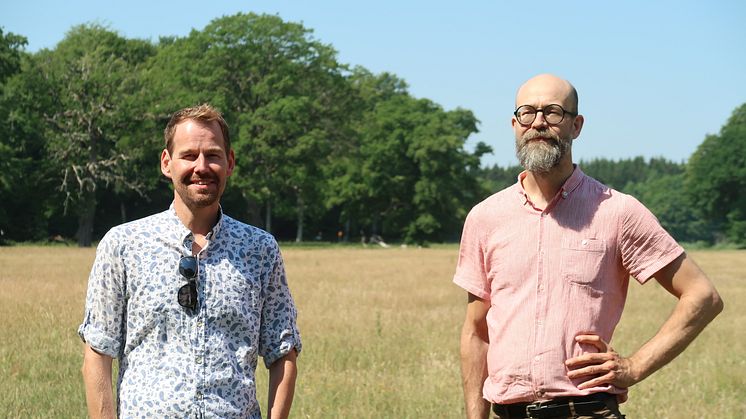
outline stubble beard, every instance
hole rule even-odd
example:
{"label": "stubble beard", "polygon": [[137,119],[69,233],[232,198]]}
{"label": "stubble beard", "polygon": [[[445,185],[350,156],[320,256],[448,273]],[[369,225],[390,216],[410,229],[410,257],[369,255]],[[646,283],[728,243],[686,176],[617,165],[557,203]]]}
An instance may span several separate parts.
{"label": "stubble beard", "polygon": [[219,183],[216,191],[197,192],[189,189],[189,185],[193,182],[189,178],[183,179],[176,185],[174,185],[175,189],[181,200],[189,209],[200,209],[212,206],[218,201],[222,192],[222,189]]}
{"label": "stubble beard", "polygon": [[[562,139],[553,132],[548,130],[536,131],[538,130],[532,130],[526,132],[522,137],[516,140],[516,154],[522,166],[528,171],[540,173],[547,173],[559,164],[562,159],[570,150],[572,143],[572,139]],[[544,138],[544,140],[532,141],[534,139],[540,137]]]}

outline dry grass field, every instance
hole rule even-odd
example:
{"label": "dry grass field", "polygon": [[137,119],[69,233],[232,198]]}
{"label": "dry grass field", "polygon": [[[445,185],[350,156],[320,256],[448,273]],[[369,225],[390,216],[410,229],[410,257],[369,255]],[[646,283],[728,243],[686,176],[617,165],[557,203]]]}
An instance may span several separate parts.
{"label": "dry grass field", "polygon": [[[465,307],[466,294],[450,283],[458,253],[455,246],[426,249],[287,248],[284,252],[291,287],[299,308],[299,321],[305,347],[299,361],[300,372],[292,417],[303,418],[456,418],[463,417],[458,362],[458,335]],[[20,418],[39,417],[60,418],[85,417],[84,396],[80,377],[81,345],[75,331],[82,317],[87,275],[94,256],[94,249],[26,247],[0,248],[0,417]],[[746,310],[746,251],[700,251],[691,254],[717,285],[726,303],[725,311],[682,356],[647,380],[632,388],[623,409],[628,418],[746,418]],[[632,284],[625,312],[612,345],[627,355],[655,332],[675,303],[656,283],[643,286]],[[260,388],[266,388],[266,373],[261,372],[258,379]]]}

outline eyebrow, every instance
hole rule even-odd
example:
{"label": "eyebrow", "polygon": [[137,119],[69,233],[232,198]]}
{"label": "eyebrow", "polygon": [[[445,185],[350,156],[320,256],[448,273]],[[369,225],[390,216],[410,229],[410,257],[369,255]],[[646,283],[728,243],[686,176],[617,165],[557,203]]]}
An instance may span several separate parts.
{"label": "eyebrow", "polygon": [[204,153],[212,153],[217,152],[221,153],[226,154],[224,149],[222,147],[216,146],[215,147],[201,148],[185,148],[177,151],[177,155],[181,155],[194,153],[198,153],[198,150],[200,150]]}

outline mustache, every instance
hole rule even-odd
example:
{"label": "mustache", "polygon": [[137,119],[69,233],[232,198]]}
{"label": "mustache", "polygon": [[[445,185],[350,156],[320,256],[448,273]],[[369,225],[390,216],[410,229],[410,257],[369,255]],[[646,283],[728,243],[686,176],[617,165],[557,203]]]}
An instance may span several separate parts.
{"label": "mustache", "polygon": [[559,136],[555,133],[549,130],[530,130],[525,133],[522,138],[523,142],[529,141],[537,138],[541,138],[553,140],[556,144],[560,142]]}

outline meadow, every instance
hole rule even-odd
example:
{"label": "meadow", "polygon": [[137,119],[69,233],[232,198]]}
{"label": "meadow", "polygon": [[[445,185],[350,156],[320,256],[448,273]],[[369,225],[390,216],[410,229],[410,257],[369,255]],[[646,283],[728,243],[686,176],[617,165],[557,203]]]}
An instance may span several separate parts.
{"label": "meadow", "polygon": [[[348,247],[302,248],[283,248],[291,288],[299,309],[299,323],[305,347],[299,359],[299,376],[291,418],[462,418],[463,412],[458,359],[458,338],[467,295],[451,283],[457,255],[457,246],[438,246],[431,248],[358,248]],[[73,418],[86,416],[80,368],[81,364],[81,343],[75,331],[82,318],[87,278],[95,250],[69,247],[0,247],[0,418]],[[630,390],[630,400],[621,407],[628,418],[746,418],[746,250],[691,251],[693,257],[715,282],[725,301],[726,309],[676,361]],[[654,281],[642,287],[633,282],[623,317],[612,344],[621,354],[629,354],[655,333],[676,302]],[[261,396],[266,394],[266,373],[261,366],[258,381]]]}

